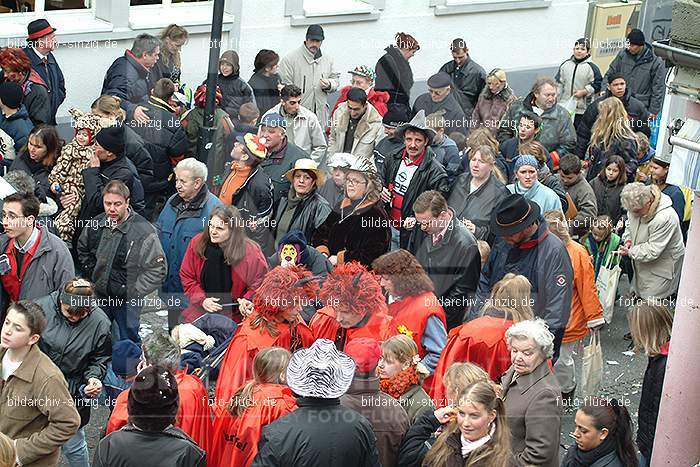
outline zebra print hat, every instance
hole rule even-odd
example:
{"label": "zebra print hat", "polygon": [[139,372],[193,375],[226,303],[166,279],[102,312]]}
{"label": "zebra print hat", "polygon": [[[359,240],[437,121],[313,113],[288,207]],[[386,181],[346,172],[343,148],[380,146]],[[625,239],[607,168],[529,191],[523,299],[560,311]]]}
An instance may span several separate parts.
{"label": "zebra print hat", "polygon": [[338,398],[345,394],[351,384],[355,369],[355,364],[352,358],[336,349],[335,344],[327,339],[317,339],[310,348],[299,350],[292,355],[286,373],[286,379],[289,387],[297,396],[327,399]]}

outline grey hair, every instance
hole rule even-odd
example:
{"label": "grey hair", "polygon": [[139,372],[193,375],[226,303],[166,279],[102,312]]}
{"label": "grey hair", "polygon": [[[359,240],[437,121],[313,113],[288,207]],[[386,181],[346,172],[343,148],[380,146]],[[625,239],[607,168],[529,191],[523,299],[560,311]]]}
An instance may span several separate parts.
{"label": "grey hair", "polygon": [[633,212],[642,208],[652,199],[653,195],[652,185],[646,185],[640,182],[634,182],[626,185],[621,192],[620,197],[622,207],[629,212]]}
{"label": "grey hair", "polygon": [[132,46],[131,51],[136,57],[141,58],[145,54],[152,54],[156,48],[160,47],[161,43],[160,39],[156,37],[149,34],[140,34],[136,37]]}
{"label": "grey hair", "polygon": [[533,318],[535,319],[522,321],[512,325],[506,332],[506,340],[509,348],[513,339],[523,340],[528,339],[532,339],[540,349],[546,359],[552,358],[554,351],[554,336],[549,330],[547,323],[541,318]]}
{"label": "grey hair", "polygon": [[3,178],[7,182],[16,190],[21,193],[34,193],[35,189],[35,182],[33,178],[27,173],[23,171],[19,170],[12,170],[7,172]]}
{"label": "grey hair", "polygon": [[147,364],[152,365],[160,365],[165,367],[174,373],[180,368],[180,357],[181,353],[178,344],[167,334],[163,332],[157,332],[144,338],[142,346],[143,351]]}
{"label": "grey hair", "polygon": [[204,181],[206,181],[208,174],[208,170],[206,164],[194,158],[190,157],[182,160],[177,164],[174,170],[176,172],[179,170],[187,170],[191,172],[194,178],[200,178]]}

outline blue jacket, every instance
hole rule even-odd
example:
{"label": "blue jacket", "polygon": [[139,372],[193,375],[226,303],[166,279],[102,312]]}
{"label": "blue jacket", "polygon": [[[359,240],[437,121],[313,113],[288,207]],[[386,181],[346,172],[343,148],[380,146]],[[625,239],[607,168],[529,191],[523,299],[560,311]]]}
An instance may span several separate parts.
{"label": "blue jacket", "polygon": [[189,204],[185,204],[181,197],[177,194],[170,197],[165,204],[157,222],[161,244],[167,258],[168,272],[163,287],[163,292],[172,293],[183,293],[183,288],[179,273],[182,260],[191,239],[198,233],[202,232],[212,210],[217,206],[222,204],[218,198],[209,192],[205,185]]}
{"label": "blue jacket", "polygon": [[12,138],[14,142],[14,148],[17,155],[27,143],[28,136],[34,125],[32,124],[27,111],[23,104],[16,113],[6,118],[1,112],[0,115],[0,128]]}
{"label": "blue jacket", "polygon": [[46,123],[56,124],[55,118],[58,109],[65,99],[66,95],[65,82],[63,73],[52,52],[48,54],[46,66],[31,47],[26,47],[22,49],[29,59],[31,66],[43,80],[47,86],[51,104],[51,121]]}

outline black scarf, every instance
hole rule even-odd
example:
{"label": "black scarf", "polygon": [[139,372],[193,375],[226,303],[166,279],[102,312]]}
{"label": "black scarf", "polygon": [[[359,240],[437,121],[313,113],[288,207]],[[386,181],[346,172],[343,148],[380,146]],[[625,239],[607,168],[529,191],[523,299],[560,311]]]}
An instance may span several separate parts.
{"label": "black scarf", "polygon": [[601,458],[616,450],[616,444],[612,435],[609,435],[600,445],[593,449],[588,451],[581,451],[575,443],[570,449],[574,450],[572,458],[571,457],[572,463],[568,465],[575,467],[589,467]]}
{"label": "black scarf", "polygon": [[[231,266],[227,264],[222,249],[214,244],[209,244],[206,249],[205,254],[205,260],[200,277],[200,282],[207,297],[220,298],[219,304],[229,303],[233,302],[231,294],[232,285]],[[231,311],[232,307],[228,306],[221,310],[226,312]]]}

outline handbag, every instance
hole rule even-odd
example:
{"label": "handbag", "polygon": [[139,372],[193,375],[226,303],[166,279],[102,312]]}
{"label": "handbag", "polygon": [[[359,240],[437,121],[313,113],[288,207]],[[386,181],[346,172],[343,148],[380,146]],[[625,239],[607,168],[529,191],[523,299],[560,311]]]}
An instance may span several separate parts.
{"label": "handbag", "polygon": [[602,348],[600,344],[599,331],[595,330],[591,334],[589,345],[585,346],[583,351],[582,366],[582,386],[583,396],[595,396],[598,394],[602,380],[603,368]]}
{"label": "handbag", "polygon": [[612,320],[619,280],[622,270],[620,266],[619,256],[616,260],[616,255],[619,255],[619,251],[615,250],[610,252],[606,262],[601,267],[596,281],[596,285],[598,292],[600,301],[603,308],[603,316],[605,323],[609,324]]}

